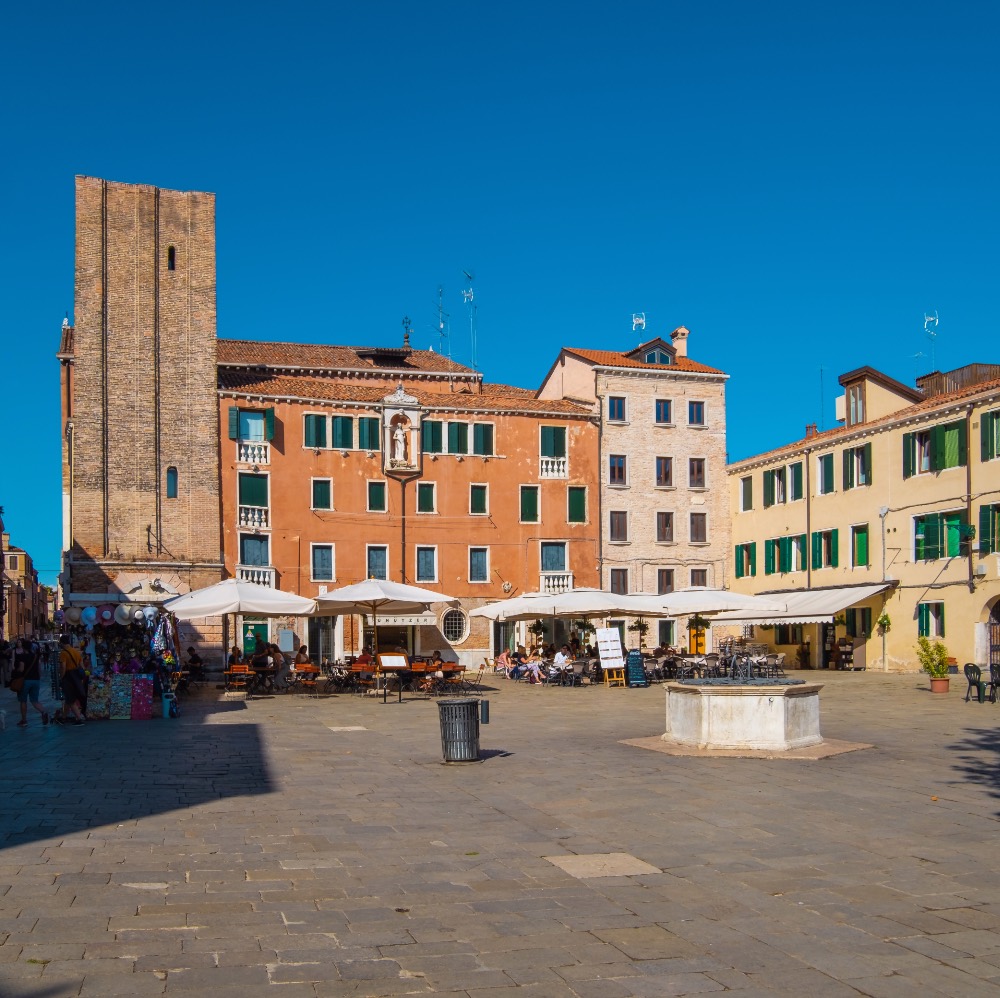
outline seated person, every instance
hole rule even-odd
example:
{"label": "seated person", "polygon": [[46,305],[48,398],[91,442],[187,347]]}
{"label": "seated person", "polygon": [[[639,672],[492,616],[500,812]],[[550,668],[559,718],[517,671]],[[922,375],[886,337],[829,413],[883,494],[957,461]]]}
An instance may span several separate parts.
{"label": "seated person", "polygon": [[369,647],[365,647],[361,653],[355,660],[355,663],[361,665],[367,665],[371,664],[373,660],[373,656]]}
{"label": "seated person", "polygon": [[232,648],[228,657],[228,666],[230,669],[233,665],[242,664],[243,662],[243,655],[241,649],[236,644]]}
{"label": "seated person", "polygon": [[195,681],[204,681],[204,666],[202,660],[193,647],[189,647],[187,651],[188,658],[186,663],[186,667],[191,679]]}
{"label": "seated person", "polygon": [[510,655],[510,659],[512,664],[508,676],[510,678],[516,680],[524,673],[528,657],[523,645],[519,646],[517,651]]}
{"label": "seated person", "polygon": [[435,670],[440,670],[445,663],[439,650],[434,650],[429,661],[431,667]]}
{"label": "seated person", "polygon": [[292,665],[290,658],[281,651],[278,645],[272,644],[270,649],[272,662],[277,669],[274,679],[275,688],[287,690],[293,684]]}
{"label": "seated person", "polygon": [[510,678],[510,671],[513,665],[509,651],[505,647],[495,660],[495,671],[502,671],[506,678]]}
{"label": "seated person", "polygon": [[553,661],[553,665],[557,668],[562,669],[568,666],[572,660],[569,646],[564,644],[560,650],[556,652]]}
{"label": "seated person", "polygon": [[529,683],[534,685],[542,683],[542,678],[541,669],[543,661],[536,648],[528,658],[524,665],[524,671],[528,678]]}

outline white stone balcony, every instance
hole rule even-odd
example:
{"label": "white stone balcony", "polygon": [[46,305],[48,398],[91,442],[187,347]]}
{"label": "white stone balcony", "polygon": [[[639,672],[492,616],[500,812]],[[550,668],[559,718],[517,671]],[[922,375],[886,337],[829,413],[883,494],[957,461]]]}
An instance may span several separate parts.
{"label": "white stone balcony", "polygon": [[238,510],[238,518],[239,526],[243,528],[251,528],[260,529],[269,527],[269,509],[266,507],[250,506],[239,505]]}
{"label": "white stone balcony", "polygon": [[569,572],[547,572],[541,573],[540,580],[540,591],[549,594],[560,594],[573,589],[573,573]]}
{"label": "white stone balcony", "polygon": [[275,572],[274,568],[269,566],[241,565],[236,565],[236,573],[237,579],[273,588],[275,587]]}
{"label": "white stone balcony", "polygon": [[237,462],[261,466],[269,465],[269,456],[270,446],[268,442],[258,441],[237,441]]}
{"label": "white stone balcony", "polygon": [[543,479],[564,479],[568,477],[568,461],[566,457],[544,457],[543,455],[540,459],[540,467],[539,476]]}

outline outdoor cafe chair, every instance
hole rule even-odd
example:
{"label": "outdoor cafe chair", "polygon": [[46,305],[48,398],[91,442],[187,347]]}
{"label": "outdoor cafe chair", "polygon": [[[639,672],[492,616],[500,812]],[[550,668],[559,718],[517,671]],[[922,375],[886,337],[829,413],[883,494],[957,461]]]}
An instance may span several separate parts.
{"label": "outdoor cafe chair", "polygon": [[231,693],[241,695],[246,699],[250,699],[250,691],[249,686],[252,676],[252,672],[248,665],[242,664],[233,664],[226,674],[224,698],[228,699]]}
{"label": "outdoor cafe chair", "polygon": [[693,660],[677,657],[673,659],[674,673],[677,680],[691,679],[696,677],[696,666]]}
{"label": "outdoor cafe chair", "polygon": [[704,664],[702,667],[702,677],[708,677],[717,678],[721,676],[720,665],[720,656],[715,653],[709,653],[704,658]]}
{"label": "outdoor cafe chair", "polygon": [[964,667],[964,672],[965,676],[968,681],[968,686],[964,700],[968,703],[975,690],[977,702],[981,703],[985,702],[988,683],[982,680],[981,671],[980,667],[973,663],[967,663]]}
{"label": "outdoor cafe chair", "polygon": [[996,703],[997,699],[998,689],[1000,689],[1000,665],[996,665],[990,664],[990,680],[988,686],[987,695],[991,702]]}

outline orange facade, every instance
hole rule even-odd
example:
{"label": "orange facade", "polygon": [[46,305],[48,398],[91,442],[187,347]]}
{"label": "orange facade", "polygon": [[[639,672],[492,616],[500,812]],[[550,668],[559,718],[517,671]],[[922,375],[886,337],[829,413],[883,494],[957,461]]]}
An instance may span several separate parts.
{"label": "orange facade", "polygon": [[[598,428],[589,408],[563,400],[543,401],[520,389],[484,384],[479,374],[426,351],[397,351],[390,370],[375,355],[314,357],[290,344],[255,344],[275,348],[268,366],[248,363],[237,341],[219,341],[222,522],[226,572],[309,596],[374,575],[434,589],[461,600],[465,627],[417,627],[416,644],[426,650],[446,644],[458,657],[473,659],[492,650],[488,622],[466,617],[469,609],[516,593],[599,585]],[[345,647],[358,647],[361,638],[344,634]]]}

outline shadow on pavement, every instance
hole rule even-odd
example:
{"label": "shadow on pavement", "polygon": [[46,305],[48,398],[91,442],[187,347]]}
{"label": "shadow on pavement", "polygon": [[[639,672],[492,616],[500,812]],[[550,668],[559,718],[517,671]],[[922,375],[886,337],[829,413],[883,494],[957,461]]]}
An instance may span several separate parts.
{"label": "shadow on pavement", "polygon": [[[982,786],[990,796],[1000,799],[1000,730],[989,729],[978,731],[970,731],[965,738],[952,743],[950,747],[958,757],[953,767],[970,782]],[[996,709],[988,702],[983,704],[970,704],[969,709]]]}
{"label": "shadow on pavement", "polygon": [[0,741],[0,794],[5,802],[0,812],[0,849],[66,835],[99,826],[121,824],[150,815],[189,807],[209,801],[270,793],[274,790],[257,723],[237,721],[232,715],[246,709],[243,703],[190,698],[181,701],[181,718],[144,721],[92,721],[82,726],[34,725],[26,729],[7,729]]}

